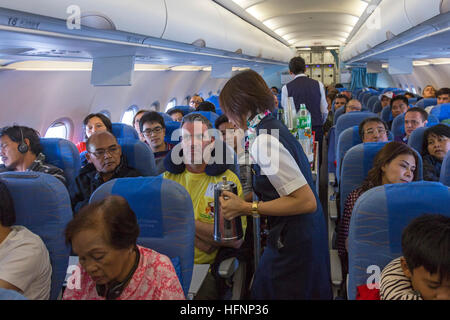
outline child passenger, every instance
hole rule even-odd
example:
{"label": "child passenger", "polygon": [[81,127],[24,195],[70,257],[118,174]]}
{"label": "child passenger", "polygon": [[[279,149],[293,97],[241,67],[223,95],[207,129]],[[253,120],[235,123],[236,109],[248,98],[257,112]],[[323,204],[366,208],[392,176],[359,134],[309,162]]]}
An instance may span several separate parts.
{"label": "child passenger", "polygon": [[414,219],[404,230],[402,234],[402,248],[403,256],[395,259],[388,264],[381,273],[380,290],[380,296],[381,300],[450,300],[450,217],[437,214],[427,214]]}

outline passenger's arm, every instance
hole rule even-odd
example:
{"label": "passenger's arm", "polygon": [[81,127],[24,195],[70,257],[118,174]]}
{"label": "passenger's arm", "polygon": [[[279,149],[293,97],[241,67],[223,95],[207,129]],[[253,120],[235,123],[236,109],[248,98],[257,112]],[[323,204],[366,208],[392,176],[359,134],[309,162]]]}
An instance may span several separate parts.
{"label": "passenger's arm", "polygon": [[12,290],[16,291],[22,294],[24,293],[20,290],[20,289],[13,285],[8,282],[1,279],[0,280],[0,288]]}

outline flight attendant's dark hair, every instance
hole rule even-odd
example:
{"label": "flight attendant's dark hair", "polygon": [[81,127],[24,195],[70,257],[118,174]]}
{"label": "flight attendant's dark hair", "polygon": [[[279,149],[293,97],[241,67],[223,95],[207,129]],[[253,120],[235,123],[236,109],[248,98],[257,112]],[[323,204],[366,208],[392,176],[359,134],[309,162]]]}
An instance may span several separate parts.
{"label": "flight attendant's dark hair", "polygon": [[263,112],[267,110],[273,111],[276,107],[272,91],[271,91],[262,77],[256,72],[252,70],[247,70],[233,76],[225,85],[221,91],[219,98],[219,104],[224,114],[226,114],[229,119],[235,121],[242,128],[249,114],[252,117],[259,113]]}

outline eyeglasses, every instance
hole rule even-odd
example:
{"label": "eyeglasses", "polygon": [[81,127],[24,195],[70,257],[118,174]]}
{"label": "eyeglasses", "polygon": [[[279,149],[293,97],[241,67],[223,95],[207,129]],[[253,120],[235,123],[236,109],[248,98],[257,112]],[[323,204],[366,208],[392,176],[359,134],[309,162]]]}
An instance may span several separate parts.
{"label": "eyeglasses", "polygon": [[163,128],[161,126],[157,126],[159,127],[156,127],[152,129],[147,129],[142,132],[144,136],[149,137],[153,134],[151,133],[153,133],[157,134],[161,132]]}
{"label": "eyeglasses", "polygon": [[108,153],[112,156],[117,152],[119,151],[119,146],[115,145],[117,146],[112,146],[106,149],[99,149],[93,152],[88,152],[94,155],[97,159],[103,158],[104,157],[106,153]]}
{"label": "eyeglasses", "polygon": [[383,128],[381,128],[371,129],[373,128],[366,130],[364,133],[368,135],[374,135],[376,132],[380,134],[384,134],[388,132],[389,131]]}

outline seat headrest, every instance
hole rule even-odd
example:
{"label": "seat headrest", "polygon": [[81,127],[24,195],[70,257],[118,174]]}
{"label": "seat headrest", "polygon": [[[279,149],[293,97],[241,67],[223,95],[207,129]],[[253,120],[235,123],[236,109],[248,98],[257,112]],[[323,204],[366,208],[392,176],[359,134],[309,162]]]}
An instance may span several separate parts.
{"label": "seat headrest", "polygon": [[443,104],[435,106],[431,111],[430,114],[431,115],[435,116],[438,120],[440,122],[447,119],[450,119],[450,103],[445,103],[447,104]]}
{"label": "seat headrest", "polygon": [[56,300],[61,289],[66,273],[70,251],[69,247],[65,246],[65,241],[63,236],[64,230],[67,224],[72,218],[72,214],[70,198],[66,188],[63,183],[51,175],[38,172],[6,172],[0,174],[0,179],[5,183],[9,190],[13,199],[16,216],[16,225],[20,225],[24,226],[41,238],[48,250],[52,267],[51,288],[50,299]]}
{"label": "seat headrest", "polygon": [[40,138],[40,142],[43,148],[43,152],[45,156],[45,161],[63,170],[67,183],[68,189],[70,193],[75,192],[76,186],[75,180],[78,175],[81,168],[81,163],[79,154],[78,150],[74,144],[70,141],[65,139],[57,138]]}
{"label": "seat headrest", "polygon": [[98,201],[112,194],[121,196],[125,198],[136,215],[140,229],[140,234],[138,238],[138,244],[154,250],[171,258],[180,258],[182,279],[180,279],[185,295],[187,295],[192,276],[194,257],[194,242],[195,232],[194,213],[190,196],[184,187],[174,181],[157,176],[157,177],[122,178],[109,181],[100,186],[91,196],[90,203]]}
{"label": "seat headrest", "polygon": [[401,244],[401,237],[403,229],[415,218],[426,213],[450,216],[450,211],[448,205],[448,200],[450,196],[449,188],[437,182],[420,181],[403,184],[395,184],[385,185],[373,188],[361,195],[355,204],[350,222],[348,241],[349,261],[349,276],[348,293],[349,299],[355,299],[357,286],[365,284],[373,271],[369,271],[368,267],[373,266],[378,267],[380,272],[392,260],[402,255]]}
{"label": "seat headrest", "polygon": [[170,116],[166,113],[161,112],[157,112],[163,117],[165,123],[172,121],[173,121],[171,117],[172,116]]}
{"label": "seat headrest", "polygon": [[125,157],[128,165],[133,168],[137,170],[143,176],[152,176],[156,175],[156,166],[154,157],[153,153],[148,145],[139,140],[122,139],[118,139],[118,142],[122,149],[122,153]]}
{"label": "seat headrest", "polygon": [[112,123],[112,134],[118,139],[132,139],[139,140],[139,138],[138,134],[134,128],[134,127],[128,125],[123,123]]}

